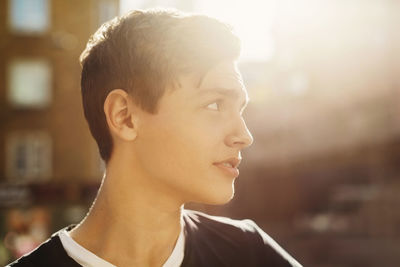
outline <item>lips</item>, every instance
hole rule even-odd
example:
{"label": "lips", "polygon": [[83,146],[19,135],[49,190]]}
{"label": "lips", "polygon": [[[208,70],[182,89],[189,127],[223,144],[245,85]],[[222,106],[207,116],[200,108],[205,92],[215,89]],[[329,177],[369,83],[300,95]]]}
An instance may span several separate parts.
{"label": "lips", "polygon": [[239,172],[238,168],[237,168],[240,163],[241,159],[237,158],[230,158],[223,161],[212,164],[216,166],[221,170],[227,175],[235,177],[239,176]]}

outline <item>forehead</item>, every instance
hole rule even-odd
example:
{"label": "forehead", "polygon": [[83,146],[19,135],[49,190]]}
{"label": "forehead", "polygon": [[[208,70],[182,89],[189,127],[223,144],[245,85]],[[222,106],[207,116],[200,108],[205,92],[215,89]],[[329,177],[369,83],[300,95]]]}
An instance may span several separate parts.
{"label": "forehead", "polygon": [[202,78],[199,87],[200,90],[208,88],[229,88],[233,89],[246,91],[243,82],[242,77],[235,63],[231,61],[225,61],[210,69]]}
{"label": "forehead", "polygon": [[221,94],[232,99],[242,102],[241,106],[244,107],[249,100],[248,94],[246,89],[243,83],[242,77],[236,65],[233,61],[226,61],[217,65],[213,68],[208,71],[201,80],[199,85],[195,92],[196,96],[200,97],[204,95],[215,94]]}
{"label": "forehead", "polygon": [[242,108],[248,103],[249,99],[246,88],[243,83],[242,77],[234,61],[224,61],[210,69],[208,72],[201,77],[198,75],[182,75],[179,79],[179,87],[168,91],[166,99],[161,101],[170,102],[180,101],[188,104],[211,95],[223,95],[239,101],[242,102]]}

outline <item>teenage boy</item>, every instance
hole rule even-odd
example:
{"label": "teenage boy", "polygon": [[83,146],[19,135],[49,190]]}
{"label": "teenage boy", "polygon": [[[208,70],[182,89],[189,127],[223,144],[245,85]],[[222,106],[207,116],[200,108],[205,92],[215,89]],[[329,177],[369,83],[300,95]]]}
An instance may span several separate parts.
{"label": "teenage boy", "polygon": [[183,205],[188,202],[197,202],[210,204],[225,204],[234,196],[234,180],[239,176],[238,166],[241,160],[241,150],[251,145],[253,139],[241,115],[248,101],[248,96],[236,64],[241,45],[229,26],[207,16],[183,14],[177,11],[159,10],[141,11],[137,10],[107,22],[91,37],[81,57],[82,71],[81,84],[84,113],[92,134],[98,145],[101,157],[106,163],[106,171],[96,199],[87,216],[77,225],[73,225],[61,230],[30,254],[11,264],[11,266],[233,266],[301,266],[251,220],[234,220],[184,209]]}

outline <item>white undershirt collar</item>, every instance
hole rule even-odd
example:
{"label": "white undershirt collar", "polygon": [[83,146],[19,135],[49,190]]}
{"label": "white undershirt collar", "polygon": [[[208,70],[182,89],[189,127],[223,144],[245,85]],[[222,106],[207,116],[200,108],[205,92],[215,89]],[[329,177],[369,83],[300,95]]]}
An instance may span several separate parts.
{"label": "white undershirt collar", "polygon": [[[82,246],[72,239],[68,231],[65,229],[59,232],[59,236],[61,240],[63,246],[68,255],[78,263],[84,267],[117,267],[110,263],[99,257]],[[183,228],[183,224],[181,222],[181,230],[178,238],[174,248],[171,254],[167,260],[162,267],[179,267],[183,261],[184,255],[184,245],[185,241]]]}

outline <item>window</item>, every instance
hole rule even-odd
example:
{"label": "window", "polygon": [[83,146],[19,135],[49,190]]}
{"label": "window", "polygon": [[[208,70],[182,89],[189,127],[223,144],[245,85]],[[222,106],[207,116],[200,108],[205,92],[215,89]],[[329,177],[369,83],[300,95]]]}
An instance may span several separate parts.
{"label": "window", "polygon": [[51,174],[51,141],[50,137],[47,133],[39,131],[35,132],[21,132],[11,133],[6,139],[6,158],[7,176],[11,181],[16,182],[38,181],[48,179]]}
{"label": "window", "polygon": [[9,102],[13,107],[20,108],[43,108],[49,106],[51,99],[51,70],[49,62],[40,59],[36,60],[27,60],[15,60],[10,63],[8,67],[8,98]]}
{"label": "window", "polygon": [[49,9],[49,0],[9,0],[9,22],[10,30],[16,33],[29,34],[34,34],[43,33],[47,31],[49,27],[50,22]]}

